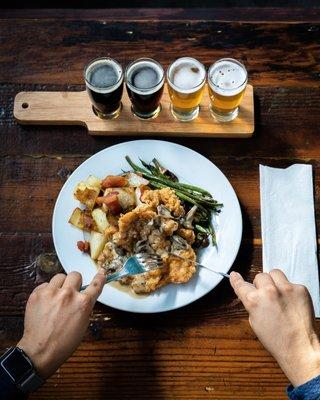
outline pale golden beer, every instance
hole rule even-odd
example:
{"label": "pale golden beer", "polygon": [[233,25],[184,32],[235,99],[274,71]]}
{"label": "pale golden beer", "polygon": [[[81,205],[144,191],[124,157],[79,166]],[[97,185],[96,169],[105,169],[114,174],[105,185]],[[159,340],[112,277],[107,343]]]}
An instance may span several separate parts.
{"label": "pale golden beer", "polygon": [[239,106],[243,97],[247,83],[248,76],[244,65],[236,60],[229,58],[221,59],[216,62],[209,68],[208,75],[208,88],[211,105],[210,107],[213,117],[221,122],[230,122],[238,116]]}
{"label": "pale golden beer", "polygon": [[178,59],[171,64],[168,69],[167,74],[168,89],[171,102],[171,112],[175,118],[181,121],[190,121],[196,118],[199,113],[199,105],[201,101],[203,93],[206,75],[205,67],[196,59],[189,57],[184,57]]}

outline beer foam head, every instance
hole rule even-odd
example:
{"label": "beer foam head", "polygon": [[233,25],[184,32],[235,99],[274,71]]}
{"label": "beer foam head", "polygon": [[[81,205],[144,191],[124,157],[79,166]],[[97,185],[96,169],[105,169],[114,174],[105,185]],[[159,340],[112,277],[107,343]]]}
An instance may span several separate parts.
{"label": "beer foam head", "polygon": [[113,91],[121,85],[122,81],[123,73],[120,64],[114,60],[110,58],[99,58],[101,59],[94,60],[86,67],[85,72],[85,78],[87,86],[94,91],[100,93],[108,93]]}
{"label": "beer foam head", "polygon": [[199,86],[204,83],[206,74],[204,66],[197,60],[193,58],[187,57],[182,58],[178,59],[169,67],[168,72],[168,80],[170,85],[180,92],[187,93],[191,93],[198,90]]}
{"label": "beer foam head", "polygon": [[218,61],[209,68],[208,75],[208,80],[209,84],[214,91],[219,94],[226,96],[233,96],[241,92],[244,88],[247,82],[247,72],[245,68],[242,64],[235,60],[231,59],[223,59]]}
{"label": "beer foam head", "polygon": [[139,59],[128,65],[125,75],[126,77],[126,83],[132,91],[143,95],[155,93],[157,91],[162,87],[164,78],[164,73],[163,69],[159,63],[151,59],[146,58],[142,59]]}

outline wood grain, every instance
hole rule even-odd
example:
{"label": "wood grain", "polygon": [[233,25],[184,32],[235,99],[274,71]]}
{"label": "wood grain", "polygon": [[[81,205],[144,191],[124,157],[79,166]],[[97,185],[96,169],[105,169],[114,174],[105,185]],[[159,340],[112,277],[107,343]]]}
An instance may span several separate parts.
{"label": "wood grain", "polygon": [[[14,97],[20,91],[83,91],[82,69],[89,59],[109,53],[124,64],[140,56],[150,56],[159,60],[165,67],[179,55],[193,55],[208,67],[215,59],[226,56],[242,59],[249,70],[250,83],[255,86],[255,135],[248,140],[181,138],[167,139],[192,148],[212,160],[227,176],[239,196],[244,218],[244,235],[239,254],[233,268],[240,271],[250,282],[262,268],[258,167],[260,163],[283,168],[295,162],[312,163],[314,170],[316,218],[319,232],[320,143],[319,138],[320,78],[319,47],[320,10],[270,9],[263,10],[252,9],[204,10],[138,10],[92,11],[70,10],[1,12],[0,19],[1,52],[0,57],[0,278],[0,351],[17,342],[22,334],[24,307],[29,294],[36,285],[51,278],[35,262],[39,255],[53,252],[51,217],[57,194],[70,173],[89,156],[106,147],[129,139],[125,137],[93,137],[88,135],[84,127],[19,126],[13,116]],[[126,313],[96,304],[83,344],[32,399],[100,399],[123,400],[131,398],[196,400],[201,399],[284,400],[287,380],[271,357],[262,347],[254,336],[247,321],[247,314],[225,280],[212,293],[182,309],[160,315],[139,315]],[[320,320],[316,328],[320,334]]]}
{"label": "wood grain", "polygon": [[277,87],[282,86],[316,87],[320,75],[319,52],[319,23],[302,23],[298,24],[280,23],[270,24],[252,23],[208,21],[147,21],[131,21],[77,20],[67,21],[60,19],[53,20],[31,19],[0,20],[0,34],[2,38],[2,47],[0,56],[1,82],[45,84],[83,84],[83,67],[92,59],[99,56],[113,56],[123,65],[139,57],[150,57],[156,59],[166,68],[178,57],[188,55],[199,59],[207,68],[217,59],[231,56],[244,62],[249,74],[249,82],[254,86],[262,85]]}
{"label": "wood grain", "polygon": [[166,84],[161,101],[161,111],[157,118],[143,121],[134,116],[131,110],[131,103],[127,93],[123,93],[121,114],[118,118],[111,120],[101,119],[93,112],[92,105],[86,91],[76,92],[21,92],[16,95],[14,106],[14,116],[20,124],[37,125],[85,125],[91,135],[110,136],[127,136],[131,135],[138,136],[142,134],[155,134],[167,137],[196,137],[213,138],[217,137],[232,138],[250,138],[254,131],[254,113],[253,90],[252,84],[247,86],[242,100],[238,117],[230,123],[219,123],[212,116],[209,109],[210,100],[207,87],[205,87],[198,117],[193,121],[186,123],[176,121],[170,111],[170,98]]}
{"label": "wood grain", "polygon": [[[206,21],[221,21],[230,22],[230,21],[259,23],[260,22],[286,22],[292,24],[304,22],[313,22],[318,23],[320,16],[320,9],[316,7],[235,7],[223,8],[219,7],[209,8],[205,7],[197,8],[178,8],[120,8],[111,10],[106,8],[100,9],[3,9],[0,14],[0,19],[55,19],[59,18],[65,20],[84,20],[127,21],[125,20],[144,21],[197,21],[201,20]],[[319,5],[314,0],[315,6]]]}

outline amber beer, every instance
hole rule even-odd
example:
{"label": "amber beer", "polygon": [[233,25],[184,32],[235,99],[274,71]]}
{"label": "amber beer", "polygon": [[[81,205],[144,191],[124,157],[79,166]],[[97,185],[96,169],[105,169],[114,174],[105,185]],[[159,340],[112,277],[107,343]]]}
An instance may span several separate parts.
{"label": "amber beer", "polygon": [[171,102],[171,112],[175,118],[181,121],[190,121],[196,118],[199,113],[199,106],[202,98],[206,75],[205,67],[196,59],[189,57],[184,57],[176,60],[169,67],[167,73],[168,89]]}
{"label": "amber beer", "polygon": [[127,66],[125,74],[126,88],[132,104],[131,110],[138,118],[145,119],[155,118],[159,113],[161,109],[161,105],[160,101],[163,93],[164,83],[164,71],[161,65],[155,60],[148,58],[141,58],[134,61]]}
{"label": "amber beer", "polygon": [[115,60],[108,57],[100,58],[91,61],[85,68],[84,75],[87,91],[92,102],[94,112],[101,118],[111,119],[117,117],[120,113],[122,107],[121,100],[123,89],[123,73],[121,65]]}
{"label": "amber beer", "polygon": [[221,59],[216,62],[209,68],[208,75],[208,88],[211,105],[210,107],[213,117],[221,122],[228,122],[233,120],[238,116],[239,106],[243,97],[247,83],[248,76],[244,65],[236,60],[229,58]]}

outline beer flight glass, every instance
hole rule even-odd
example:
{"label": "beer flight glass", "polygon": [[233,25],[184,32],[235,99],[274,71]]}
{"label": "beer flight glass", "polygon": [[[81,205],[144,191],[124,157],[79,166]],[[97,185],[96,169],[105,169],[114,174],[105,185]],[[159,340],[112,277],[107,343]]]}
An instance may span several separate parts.
{"label": "beer flight glass", "polygon": [[184,57],[178,59],[171,64],[168,69],[167,74],[168,90],[171,101],[171,111],[173,116],[180,121],[189,121],[193,120],[198,116],[206,78],[206,71],[204,66],[196,59],[189,57]]}
{"label": "beer flight glass", "polygon": [[211,105],[210,106],[211,113],[218,122],[228,122],[234,120],[238,115],[239,109],[239,105],[243,97],[248,78],[247,72],[243,64],[242,64],[236,60],[229,58],[225,58],[219,60],[210,66],[208,73],[208,88]]}
{"label": "beer flight glass", "polygon": [[85,68],[84,75],[87,91],[92,102],[95,114],[101,118],[108,119],[116,118],[120,114],[122,106],[121,100],[123,91],[123,71],[121,65],[114,59],[107,57],[93,59]]}
{"label": "beer flight glass", "polygon": [[161,65],[155,60],[148,58],[141,58],[134,61],[127,66],[125,73],[125,79],[127,92],[132,104],[131,108],[133,113],[138,117],[142,119],[146,119],[155,118],[159,113],[161,109],[161,104],[160,102],[164,87],[164,71]]}
{"label": "beer flight glass", "polygon": [[[207,74],[204,66],[197,60],[191,57],[184,57],[176,60],[170,65],[167,71],[167,77],[168,91],[171,102],[170,107],[173,117],[179,121],[193,121],[199,114],[200,106],[207,77],[211,114],[219,122],[228,122],[233,120],[238,116],[240,103],[245,91],[248,79],[248,74],[243,64],[231,58],[220,59],[210,66]],[[127,92],[131,102],[131,109],[134,115],[145,120],[157,117],[161,110],[161,98],[163,93],[165,75],[162,66],[156,61],[150,58],[139,58],[128,65],[124,75],[121,65],[114,59],[107,57],[95,59],[88,64],[84,71],[84,76],[88,93],[92,102],[94,112],[101,118],[113,119],[120,115],[122,106],[121,99],[123,91],[123,83],[125,79]]]}

